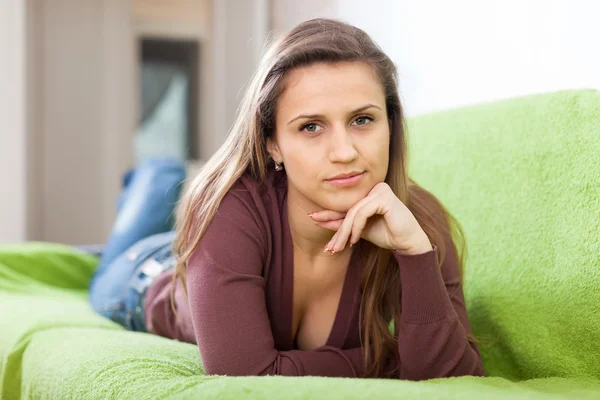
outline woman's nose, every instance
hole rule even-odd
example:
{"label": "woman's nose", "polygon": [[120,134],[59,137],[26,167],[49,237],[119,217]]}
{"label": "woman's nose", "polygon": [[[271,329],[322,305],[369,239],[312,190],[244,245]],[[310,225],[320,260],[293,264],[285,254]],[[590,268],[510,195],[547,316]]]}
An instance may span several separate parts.
{"label": "woman's nose", "polygon": [[331,137],[330,162],[338,162],[347,163],[356,159],[358,155],[352,136],[345,128],[340,127],[334,129],[330,137]]}

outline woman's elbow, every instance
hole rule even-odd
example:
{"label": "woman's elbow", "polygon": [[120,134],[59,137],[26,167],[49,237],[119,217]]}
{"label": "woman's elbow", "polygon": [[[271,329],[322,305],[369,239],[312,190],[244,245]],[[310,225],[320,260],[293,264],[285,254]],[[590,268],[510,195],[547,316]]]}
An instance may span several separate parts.
{"label": "woman's elbow", "polygon": [[267,375],[259,372],[254,368],[250,368],[242,364],[232,363],[204,363],[203,365],[205,374],[208,375],[231,376],[256,376]]}
{"label": "woman's elbow", "polygon": [[271,365],[262,368],[258,362],[245,362],[239,359],[234,359],[230,361],[225,361],[225,363],[222,358],[217,360],[203,360],[203,367],[206,375],[237,376],[255,376],[278,375]]}
{"label": "woman's elbow", "polygon": [[438,369],[430,367],[426,368],[417,368],[413,369],[409,368],[402,368],[400,372],[400,379],[415,381],[443,378],[469,376],[475,376],[482,377],[486,375],[480,358],[476,357],[466,363],[451,364],[445,368]]}

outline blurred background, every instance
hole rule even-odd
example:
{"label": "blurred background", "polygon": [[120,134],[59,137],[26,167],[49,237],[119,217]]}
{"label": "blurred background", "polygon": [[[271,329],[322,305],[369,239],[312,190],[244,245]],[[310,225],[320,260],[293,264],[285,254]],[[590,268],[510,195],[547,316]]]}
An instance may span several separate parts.
{"label": "blurred background", "polygon": [[154,156],[167,155],[190,161],[191,174],[219,147],[232,123],[242,93],[259,60],[265,39],[271,34],[283,33],[302,21],[315,17],[336,17],[366,30],[399,67],[401,99],[409,116],[471,104],[534,93],[577,88],[600,88],[600,1],[588,0],[129,0],[0,0],[0,243],[40,240],[76,244],[103,243],[110,229],[123,173],[140,161]]}

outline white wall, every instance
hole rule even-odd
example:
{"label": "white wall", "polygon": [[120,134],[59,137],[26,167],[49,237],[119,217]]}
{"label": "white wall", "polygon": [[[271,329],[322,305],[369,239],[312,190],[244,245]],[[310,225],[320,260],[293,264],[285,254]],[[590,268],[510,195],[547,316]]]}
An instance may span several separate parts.
{"label": "white wall", "polygon": [[33,25],[38,27],[31,42],[36,48],[33,55],[37,68],[30,77],[35,84],[31,96],[39,101],[30,114],[36,126],[32,134],[39,146],[39,177],[41,213],[39,223],[41,240],[76,244],[104,242],[115,215],[115,204],[120,188],[121,175],[132,164],[132,140],[136,123],[134,81],[134,61],[136,57],[130,20],[130,8],[128,2],[113,0],[82,2],[78,0],[55,0],[51,3],[32,0]]}
{"label": "white wall", "polygon": [[270,0],[271,9],[270,28],[279,33],[283,33],[298,24],[306,20],[319,17],[334,17],[338,12],[338,0],[305,0],[300,2],[296,0]]}
{"label": "white wall", "polygon": [[27,230],[28,192],[26,163],[27,155],[27,136],[25,118],[26,102],[25,71],[25,48],[22,44],[26,41],[26,16],[25,5],[22,0],[5,0],[0,8],[0,161],[0,243],[13,242],[19,242],[27,239],[28,234]]}
{"label": "white wall", "polygon": [[[324,10],[317,4],[313,5],[312,14],[305,8],[304,15],[333,17],[340,18],[366,30],[394,61],[399,69],[401,94],[407,114],[411,115],[485,101],[533,93],[585,87],[600,88],[600,20],[600,2],[592,0],[506,0],[502,1],[480,0],[368,0],[335,0],[336,4]],[[276,0],[278,13],[274,17],[276,27],[288,29],[296,23],[293,0]]]}
{"label": "white wall", "polygon": [[211,155],[221,145],[234,122],[239,104],[249,82],[259,63],[262,48],[267,36],[269,23],[268,19],[269,9],[267,0],[214,0],[214,17],[213,45],[215,49],[213,69],[214,73],[214,97],[212,97],[214,114],[208,117],[214,119],[214,131],[201,133],[212,137]]}
{"label": "white wall", "polygon": [[135,123],[135,100],[132,84],[135,53],[129,23],[129,4],[120,0],[105,0],[89,3],[72,0],[55,0],[50,4],[34,0],[7,0],[0,5],[0,173],[0,243],[40,240],[77,244],[103,242],[114,218],[115,201],[120,189],[120,178],[131,158],[131,140]]}

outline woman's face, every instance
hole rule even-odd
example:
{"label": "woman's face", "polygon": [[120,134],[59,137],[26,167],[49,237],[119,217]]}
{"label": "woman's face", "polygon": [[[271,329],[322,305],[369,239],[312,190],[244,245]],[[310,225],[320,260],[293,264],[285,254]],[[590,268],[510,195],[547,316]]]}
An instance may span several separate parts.
{"label": "woman's face", "polygon": [[285,89],[278,102],[276,113],[276,132],[273,140],[269,139],[267,143],[269,153],[277,162],[283,162],[288,179],[288,193],[312,211],[320,208],[345,212],[368,194],[373,187],[385,179],[388,167],[390,134],[383,87],[374,71],[367,64],[359,62],[341,62],[333,64],[318,63],[307,67],[293,70],[284,78]]}

